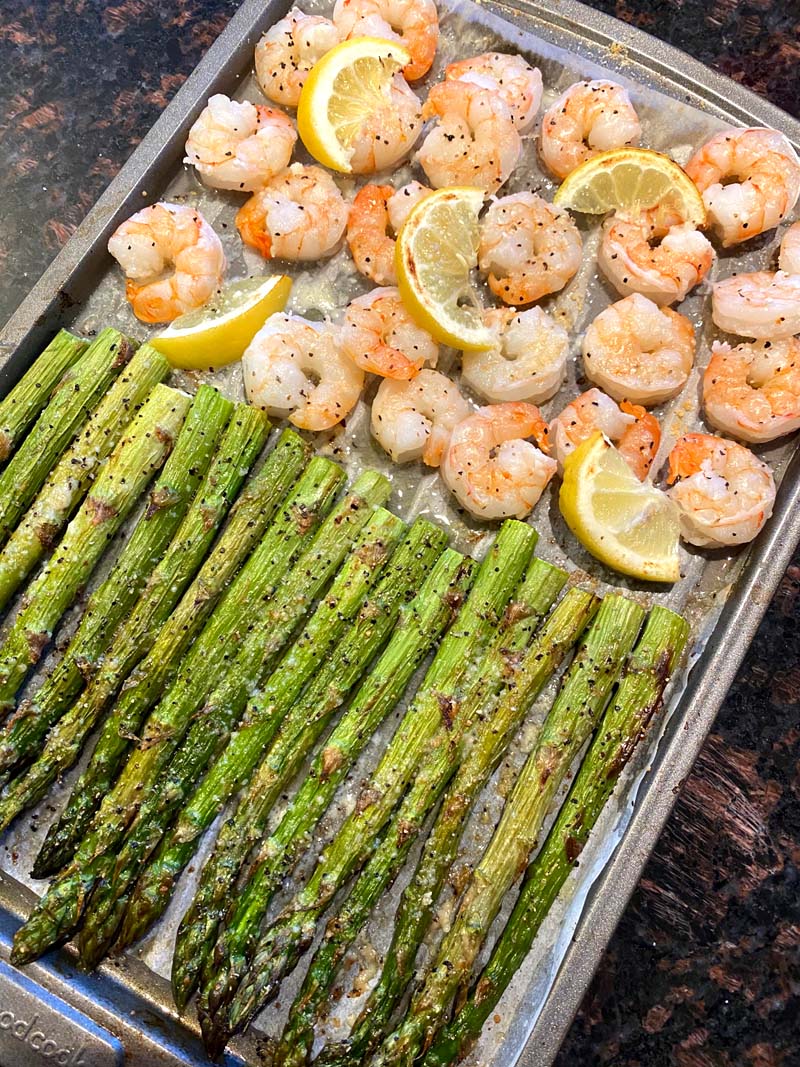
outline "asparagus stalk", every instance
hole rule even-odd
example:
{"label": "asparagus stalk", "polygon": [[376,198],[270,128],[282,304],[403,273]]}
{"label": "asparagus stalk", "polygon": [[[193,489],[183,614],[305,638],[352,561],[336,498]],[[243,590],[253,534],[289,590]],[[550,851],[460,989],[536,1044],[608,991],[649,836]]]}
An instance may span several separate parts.
{"label": "asparagus stalk", "polygon": [[[369,661],[391,629],[402,601],[411,598],[424,573],[444,547],[445,534],[423,521],[418,522],[395,553],[375,588],[381,545],[388,546],[399,537],[400,523],[390,515],[396,527],[389,530],[386,512],[378,525],[375,517],[353,558],[353,566],[342,570],[324,603],[317,609],[303,635],[249,707],[244,720],[227,749],[181,813],[177,824],[136,886],[118,944],[120,948],[137,939],[164,910],[178,875],[195,851],[201,835],[231,795],[248,780],[262,752],[269,746],[271,774],[263,776],[246,827],[235,817],[241,831],[240,846],[245,858],[262,833],[254,824],[258,814],[270,810],[277,795]],[[310,667],[318,667],[327,655],[327,660],[300,698],[301,685],[310,677]]]}
{"label": "asparagus stalk", "polygon": [[89,343],[62,329],[37,358],[33,365],[0,403],[0,463],[6,461],[49,400],[54,390],[66,372],[84,352]]}
{"label": "asparagus stalk", "polygon": [[53,883],[24,926],[17,932],[13,953],[17,962],[30,960],[73,932],[77,927],[98,879],[106,875],[114,860],[112,850],[118,845],[139,807],[183,737],[191,719],[217,679],[227,671],[254,620],[263,611],[304,542],[310,539],[321,515],[325,514],[344,476],[339,466],[319,457],[312,460],[296,488],[183,659],[171,687],[147,719],[140,739],[113,788],[103,799],[93,821],[74,858]]}
{"label": "asparagus stalk", "polygon": [[281,979],[291,970],[313,937],[319,918],[336,891],[373,850],[375,840],[412,777],[424,753],[433,746],[446,744],[459,712],[459,701],[474,679],[481,656],[492,637],[507,602],[532,553],[537,536],[530,526],[513,520],[505,522],[478,573],[477,579],[457,620],[442,643],[422,685],[351,814],[317,864],[308,883],[266,931],[254,955],[253,963],[231,1003],[229,1019],[216,1012],[213,1031],[207,1033],[207,1048],[217,1051],[230,1033],[246,1025],[275,992]]}
{"label": "asparagus stalk", "polygon": [[[400,606],[398,621],[387,646],[351,702],[349,708],[313,762],[310,771],[274,833],[266,843],[261,860],[246,885],[225,936],[220,938],[210,973],[233,982],[230,968],[252,948],[253,940],[275,888],[309,842],[314,827],[377,726],[393,708],[424,657],[455,614],[470,584],[473,569],[472,562],[449,548],[442,553],[412,602]],[[180,1010],[185,1009],[213,945],[217,927],[233,898],[233,885],[239,869],[239,844],[232,821],[227,822],[219,833],[213,854],[205,864],[195,897],[179,928],[173,960],[173,991]]]}
{"label": "asparagus stalk", "polygon": [[651,612],[646,627],[627,665],[615,697],[604,716],[571,789],[542,848],[529,867],[518,900],[488,962],[465,1004],[439,1037],[424,1059],[425,1067],[445,1067],[462,1057],[479,1035],[483,1025],[526,956],[543,921],[580,854],[604,806],[654,716],[661,710],[665,688],[680,658],[689,635],[689,627],[683,618],[657,605]]}
{"label": "asparagus stalk", "polygon": [[25,604],[15,619],[0,650],[0,707],[12,707],[15,695],[27,672],[40,658],[58,622],[88,578],[105,549],[135,504],[152,476],[164,462],[183,421],[190,402],[189,396],[162,385],[157,385],[105,466],[83,505],[71,523],[57,551],[29,589]]}
{"label": "asparagus stalk", "polygon": [[[230,673],[212,694],[176,756],[150,794],[145,799],[121,849],[108,882],[94,894],[77,944],[85,967],[96,965],[111,945],[128,902],[132,884],[211,757],[223,747],[261,673],[268,675],[280,651],[310,602],[311,595],[322,590],[341,559],[341,518],[353,514],[349,502],[320,534],[333,534],[315,546],[316,572],[301,558],[263,619],[250,635]],[[189,837],[181,835],[176,843],[181,853],[176,869],[159,870],[159,891],[152,904],[141,908],[142,897],[137,897],[136,923],[125,931],[144,931],[167,905],[177,875],[194,851],[202,829],[208,826],[247,772],[244,753],[234,750],[242,736],[267,742],[309,678],[343,634],[403,534],[404,523],[381,507],[372,515],[328,591],[293,645],[288,649],[258,697],[250,703],[242,726],[181,814],[179,829],[191,826]],[[129,932],[123,932],[119,948],[128,943]],[[223,767],[228,774],[216,774]]]}
{"label": "asparagus stalk", "polygon": [[423,1048],[432,1041],[459,987],[466,981],[506,892],[527,864],[549,806],[578,751],[594,729],[643,621],[644,611],[638,604],[617,595],[607,595],[575,658],[532,751],[518,777],[493,836],[470,881],[452,926],[445,936],[421,988],[416,993],[403,1022],[385,1041],[371,1062],[376,1065],[411,1065]]}
{"label": "asparagus stalk", "polygon": [[347,1041],[322,1050],[320,1062],[329,1065],[361,1062],[380,1039],[395,1008],[412,978],[416,954],[430,926],[439,895],[456,860],[460,840],[474,802],[498,765],[545,681],[555,672],[596,611],[598,600],[591,594],[573,587],[554,610],[522,658],[512,686],[500,697],[489,722],[478,729],[472,746],[459,767],[447,792],[412,879],[402,895],[390,947],[386,954],[380,979],[373,989]]}
{"label": "asparagus stalk", "polygon": [[[541,620],[561,590],[568,575],[542,560],[534,560],[510,602],[495,638],[484,657],[475,683],[463,701],[457,734],[448,745],[431,750],[424,760],[384,835],[381,846],[375,850],[340,909],[328,922],[323,940],[315,952],[301,988],[293,1004],[275,1058],[276,1064],[297,1066],[307,1063],[313,1046],[315,1020],[328,995],[342,957],[368,919],[372,909],[400,871],[429,813],[433,810],[464,753],[463,738],[476,722],[476,745],[484,732],[494,735],[497,703],[508,690],[516,695],[523,654]],[[547,678],[540,655],[539,689]]]}
{"label": "asparagus stalk", "polygon": [[52,467],[76,435],[91,410],[109,387],[119,372],[131,360],[135,347],[117,330],[105,329],[65,374],[47,406],[41,413],[0,476],[0,544],[5,542],[43,484]]}
{"label": "asparagus stalk", "polygon": [[[129,617],[122,624],[80,699],[54,726],[39,757],[8,789],[0,801],[0,829],[6,826],[17,814],[42,798],[55,778],[75,763],[85,740],[105,708],[108,698],[131,664],[153,643],[156,635],[200,565],[248,470],[263,446],[269,425],[264,415],[248,405],[238,405],[189,511]],[[36,745],[41,737],[40,718],[20,719],[14,730],[16,743],[24,748]],[[37,699],[36,711],[49,713],[60,704],[61,695],[56,684],[52,691]],[[198,445],[209,443],[212,421],[210,412],[204,416],[206,428],[203,440],[198,439]],[[228,538],[224,535],[209,561],[209,568]],[[73,827],[74,837],[82,836],[82,826]],[[162,511],[141,522],[154,523]],[[129,546],[132,551],[138,538],[135,531]],[[86,804],[80,811],[87,811],[86,822],[91,812]],[[303,451],[296,451],[298,465]],[[208,407],[204,403],[197,416]],[[175,451],[181,447],[182,433]],[[202,473],[203,462],[196,465]]]}
{"label": "asparagus stalk", "polygon": [[[210,386],[201,386],[190,409],[176,443],[150,494],[143,514],[123,548],[109,576],[91,596],[74,637],[57,665],[33,697],[24,702],[8,726],[0,745],[0,771],[4,771],[34,750],[47,730],[71,704],[87,678],[91,678],[119,623],[130,611],[144,587],[154,565],[158,563],[184,515],[210,462],[213,450],[234,406]],[[132,369],[145,349],[141,348],[128,368]],[[125,371],[108,396],[121,384]],[[7,547],[13,544],[20,526]]]}
{"label": "asparagus stalk", "polygon": [[53,470],[30,508],[0,553],[0,609],[1,611],[47,551],[55,545],[67,523],[89,488],[102,464],[116,446],[134,412],[140,407],[155,384],[166,377],[170,369],[168,361],[154,349],[146,345],[139,349],[119,376]]}
{"label": "asparagus stalk", "polygon": [[36,878],[52,875],[69,861],[104,795],[109,791],[126,752],[150,708],[171,683],[183,653],[202,628],[244,560],[258,542],[301,469],[307,454],[303,441],[292,431],[284,431],[258,473],[247,483],[232,510],[228,523],[190,587],[185,589],[203,559],[241,479],[237,471],[236,441],[229,441],[230,456],[226,450],[209,473],[201,500],[196,503],[164,562],[149,581],[146,594],[104,658],[100,671],[74,708],[64,716],[53,745],[48,742],[49,756],[71,766],[82,744],[123,681],[128,679],[103,727],[89,764],[78,780],[61,815],[50,828],[32,870]]}

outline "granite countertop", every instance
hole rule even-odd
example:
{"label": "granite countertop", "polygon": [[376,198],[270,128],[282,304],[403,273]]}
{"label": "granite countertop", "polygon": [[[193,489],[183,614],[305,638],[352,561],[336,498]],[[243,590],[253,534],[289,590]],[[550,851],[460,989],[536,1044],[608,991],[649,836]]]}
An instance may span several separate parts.
{"label": "granite countertop", "polygon": [[[800,552],[786,574],[593,983],[559,1057],[558,1066],[669,1067],[793,1067],[800,1064],[800,718]],[[10,314],[236,9],[238,0],[121,0],[117,5],[77,0],[7,0],[0,31],[0,155],[4,182],[0,205],[0,321]],[[662,37],[797,115],[800,111],[800,4],[795,0],[592,0],[593,5]]]}

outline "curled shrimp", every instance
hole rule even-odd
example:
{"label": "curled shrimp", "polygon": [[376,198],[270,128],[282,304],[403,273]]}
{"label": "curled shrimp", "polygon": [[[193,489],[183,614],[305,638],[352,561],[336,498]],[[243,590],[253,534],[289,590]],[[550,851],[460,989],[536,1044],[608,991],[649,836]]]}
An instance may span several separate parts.
{"label": "curled shrimp", "polygon": [[268,179],[288,166],[298,136],[292,120],[283,112],[261,105],[235,101],[222,94],[216,94],[210,98],[203,111],[190,129],[185,148],[185,162],[195,167],[206,185],[223,189],[253,191],[262,187]]}
{"label": "curled shrimp", "polygon": [[527,439],[533,436],[543,448],[547,448],[547,426],[537,407],[528,403],[516,402],[485,406],[461,422],[454,429],[440,469],[444,482],[463,507],[478,518],[492,520],[514,517],[522,518],[530,513],[557,469],[556,462]]}
{"label": "curled shrimp", "polygon": [[796,222],[785,232],[780,246],[779,269],[785,273],[793,275],[800,275],[800,222]]}
{"label": "curled shrimp", "polygon": [[756,536],[772,513],[776,492],[774,480],[770,468],[744,446],[721,437],[699,433],[688,433],[678,440],[669,455],[668,494],[679,509],[682,537],[690,543],[702,547],[739,545],[749,542]]}
{"label": "curled shrimp", "polygon": [[469,416],[470,408],[454,382],[439,372],[423,368],[413,380],[403,381],[384,379],[379,387],[372,404],[371,419],[372,435],[397,464],[420,459],[429,466],[438,466],[447,447],[454,427]]}
{"label": "curled shrimp", "polygon": [[508,108],[500,97],[492,91],[469,82],[446,81],[433,85],[423,109],[423,118],[437,117],[437,124],[426,136],[416,156],[433,188],[440,188],[450,185],[475,186],[494,193],[510,176],[521,155],[522,143]]}
{"label": "curled shrimp", "polygon": [[255,67],[257,80],[267,99],[285,106],[297,107],[301,90],[313,65],[325,54],[341,41],[341,34],[333,22],[326,18],[306,14],[297,8],[292,8],[285,17],[273,25],[260,39],[255,50]]}
{"label": "curled shrimp", "polygon": [[126,296],[137,318],[148,323],[167,322],[204,304],[220,285],[226,266],[225,256],[219,238],[211,226],[194,207],[159,201],[137,212],[118,227],[108,242],[108,250],[121,266],[126,276]]}
{"label": "curled shrimp", "polygon": [[792,210],[800,195],[800,161],[786,137],[777,131],[765,128],[750,128],[741,130],[729,129],[716,134],[692,156],[684,169],[702,193],[709,220],[720,235],[723,245],[727,247],[744,241],[776,226]]}
{"label": "curled shrimp", "polygon": [[411,56],[411,61],[403,70],[404,76],[411,80],[419,79],[429,71],[435,56],[439,34],[438,12],[434,0],[337,0],[333,13],[333,21],[344,38],[366,36],[401,41]]}
{"label": "curled shrimp", "polygon": [[482,396],[491,401],[527,401],[533,403],[543,403],[556,393],[565,377],[569,340],[566,330],[538,307],[520,313],[508,308],[487,310],[483,318],[495,337],[494,347],[481,351],[463,352],[462,357],[462,375],[467,384]]}
{"label": "curled shrimp", "polygon": [[692,325],[686,318],[669,308],[661,308],[644,296],[633,294],[607,308],[597,316],[586,331],[583,344],[584,367],[587,377],[618,401],[626,399],[646,406],[656,405],[676,395],[685,385],[694,362],[695,342]]}
{"label": "curled shrimp", "polygon": [[549,203],[532,192],[522,192],[494,200],[480,224],[479,266],[488,276],[488,283],[495,295],[508,304],[515,306],[527,304],[562,289],[578,270],[583,252],[580,234],[568,212]]}
{"label": "curled shrimp", "polygon": [[341,422],[357,403],[363,384],[365,375],[340,349],[329,327],[294,315],[278,313],[271,316],[255,336],[245,352],[242,361],[244,386],[248,402],[278,417],[284,417],[300,428],[316,431],[329,429]]}
{"label": "curled shrimp", "polygon": [[610,397],[597,388],[592,388],[571,401],[550,424],[549,431],[559,469],[563,470],[564,459],[580,444],[599,430],[612,441],[640,480],[647,477],[660,444],[661,434],[658,420],[641,406],[624,401],[619,405]]}
{"label": "curled shrimp", "polygon": [[438,345],[426,331],[417,325],[406,310],[396,287],[381,287],[353,300],[345,309],[345,320],[340,332],[340,343],[345,354],[361,369],[383,377],[404,380],[412,379],[425,363],[435,367],[439,352]]}
{"label": "curled shrimp", "polygon": [[401,73],[396,73],[382,92],[373,96],[372,105],[369,111],[361,114],[358,127],[351,130],[348,141],[348,159],[351,172],[357,174],[369,174],[395,167],[411,152],[418,138],[422,125],[422,104]]}
{"label": "curled shrimp", "polygon": [[370,184],[363,186],[356,196],[349,213],[347,227],[347,240],[355,265],[360,272],[378,285],[396,284],[395,257],[395,236],[414,205],[431,191],[416,180],[396,190],[392,186]]}
{"label": "curled shrimp", "polygon": [[236,224],[243,241],[266,257],[302,261],[316,260],[332,255],[338,248],[346,226],[348,207],[339,189],[329,174],[319,167],[294,164],[271,180],[242,205],[236,216]]}
{"label": "curled shrimp", "polygon": [[599,267],[621,295],[626,296],[634,292],[642,294],[660,305],[667,305],[679,301],[706,276],[714,261],[714,250],[705,236],[691,225],[676,218],[665,218],[657,210],[636,213],[618,212],[605,222],[598,258]]}
{"label": "curled shrimp", "polygon": [[543,91],[542,76],[539,69],[530,65],[522,56],[495,52],[489,52],[453,63],[445,68],[445,79],[470,82],[496,92],[509,108],[513,122],[520,133],[527,132],[533,124],[541,104]]}
{"label": "curled shrimp", "polygon": [[581,163],[600,152],[637,144],[641,133],[640,122],[627,92],[622,86],[607,80],[577,82],[566,90],[543,115],[540,139],[540,153],[545,164],[557,177],[564,178]]}
{"label": "curled shrimp", "polygon": [[800,274],[778,273],[763,272],[735,275],[714,284],[712,292],[712,315],[714,323],[722,330],[748,338],[777,340],[800,333]]}
{"label": "curled shrimp", "polygon": [[792,432],[800,427],[800,339],[790,338],[782,340],[733,346],[717,342],[713,344],[711,358],[703,378],[703,404],[708,419],[715,428],[744,441],[763,443]]}

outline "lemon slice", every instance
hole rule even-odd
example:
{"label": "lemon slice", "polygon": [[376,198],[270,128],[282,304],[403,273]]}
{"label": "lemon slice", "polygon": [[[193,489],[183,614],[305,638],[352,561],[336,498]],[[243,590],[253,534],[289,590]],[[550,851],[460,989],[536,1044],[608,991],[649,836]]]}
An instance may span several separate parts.
{"label": "lemon slice", "polygon": [[367,118],[385,104],[386,93],[393,76],[411,61],[410,53],[400,44],[379,38],[357,37],[343,42],[326,53],[311,69],[300,95],[297,113],[298,130],[303,143],[314,158],[329,168],[345,173],[351,173],[352,145]]}
{"label": "lemon slice", "polygon": [[598,154],[587,160],[568,175],[555,194],[554,202],[558,205],[588,214],[599,214],[622,209],[633,210],[647,210],[660,206],[678,211],[683,219],[700,228],[706,224],[706,214],[702,198],[697,188],[681,167],[668,157],[652,150],[635,148],[621,148]]}
{"label": "lemon slice", "polygon": [[679,522],[676,508],[666,495],[656,488],[640,482],[621,455],[601,433],[597,432],[584,442],[566,459],[559,501],[562,514],[573,533],[593,555],[616,571],[638,579],[660,582],[675,582],[679,577],[679,559],[678,554]]}
{"label": "lemon slice", "polygon": [[476,267],[479,241],[478,218],[484,199],[483,190],[470,187],[450,187],[440,189],[424,198],[413,208],[397,236],[395,258],[398,286],[404,303],[415,320],[439,342],[466,350],[481,350],[492,346],[492,334],[485,326],[480,298],[472,283],[470,271]]}
{"label": "lemon slice", "polygon": [[291,278],[283,275],[247,279],[233,283],[218,293],[212,301],[175,319],[165,331],[152,339],[150,343],[177,367],[188,369],[214,369],[240,359],[253,337],[269,316],[284,309],[292,284]]}

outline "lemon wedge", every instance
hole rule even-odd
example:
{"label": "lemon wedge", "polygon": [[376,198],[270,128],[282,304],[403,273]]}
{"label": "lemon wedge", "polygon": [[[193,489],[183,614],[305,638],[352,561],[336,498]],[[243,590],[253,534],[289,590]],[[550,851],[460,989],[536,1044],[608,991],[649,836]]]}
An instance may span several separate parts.
{"label": "lemon wedge", "polygon": [[640,482],[618,451],[600,432],[596,432],[566,458],[559,502],[564,519],[579,541],[598,559],[616,571],[637,579],[659,582],[675,582],[679,577],[679,520],[676,508],[666,495],[655,487]]}
{"label": "lemon wedge", "polygon": [[301,92],[297,112],[298,131],[305,146],[314,158],[327,167],[343,173],[351,173],[352,143],[359,133],[365,120],[385,104],[386,91],[394,75],[412,61],[409,52],[400,44],[379,38],[357,37],[343,42],[326,53],[311,69]]}
{"label": "lemon wedge", "polygon": [[269,316],[285,308],[292,284],[291,278],[284,274],[246,279],[233,283],[220,291],[212,301],[175,319],[166,330],[152,339],[150,343],[175,366],[186,369],[214,369],[239,360],[252,339]]}
{"label": "lemon wedge", "polygon": [[621,148],[594,155],[570,173],[555,193],[554,203],[587,214],[598,214],[619,210],[648,210],[661,207],[677,211],[683,219],[698,227],[706,225],[706,214],[702,198],[697,188],[681,167],[667,156],[652,150],[635,148]]}
{"label": "lemon wedge", "polygon": [[439,342],[466,350],[482,350],[492,346],[492,334],[484,324],[482,303],[472,283],[470,272],[477,264],[479,236],[478,217],[484,198],[483,190],[470,187],[446,187],[429,194],[413,208],[397,236],[395,258],[398,286],[404,303],[413,318]]}

